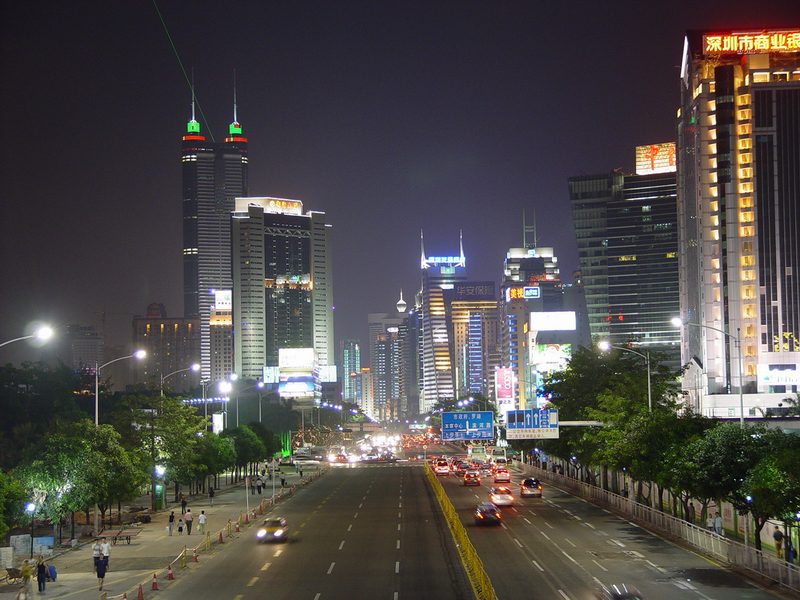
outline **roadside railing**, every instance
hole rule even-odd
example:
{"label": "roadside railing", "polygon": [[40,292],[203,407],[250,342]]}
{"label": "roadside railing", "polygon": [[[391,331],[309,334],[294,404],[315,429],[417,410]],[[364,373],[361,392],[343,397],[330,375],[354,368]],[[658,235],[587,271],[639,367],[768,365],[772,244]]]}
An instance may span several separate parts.
{"label": "roadside railing", "polygon": [[480,558],[471,542],[465,529],[453,505],[433,471],[430,465],[426,463],[425,468],[426,478],[431,486],[438,501],[453,538],[474,594],[477,600],[497,600],[496,594]]}
{"label": "roadside railing", "polygon": [[516,463],[523,470],[558,487],[598,505],[616,512],[633,521],[645,524],[656,530],[674,536],[699,551],[728,565],[744,569],[764,577],[792,590],[800,592],[800,567],[729,538],[723,536],[626,497],[587,483],[533,466],[522,463]]}

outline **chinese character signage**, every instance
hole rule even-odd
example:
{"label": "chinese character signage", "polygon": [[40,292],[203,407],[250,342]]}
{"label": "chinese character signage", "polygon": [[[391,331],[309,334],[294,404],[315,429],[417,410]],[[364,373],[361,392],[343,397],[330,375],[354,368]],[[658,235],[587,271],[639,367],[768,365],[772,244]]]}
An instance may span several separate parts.
{"label": "chinese character signage", "polygon": [[665,143],[653,144],[636,147],[636,175],[644,175],[660,173],[668,173],[676,171],[676,144],[672,142]]}
{"label": "chinese character signage", "polygon": [[716,33],[703,36],[703,55],[732,54],[783,53],[800,52],[800,30],[783,30],[779,31],[745,32],[741,33]]}
{"label": "chinese character signage", "polygon": [[442,425],[441,436],[442,440],[490,440],[494,439],[494,431],[493,412],[489,411],[466,411],[464,412],[446,412],[442,413]]}
{"label": "chinese character signage", "polygon": [[506,415],[506,439],[559,439],[559,421],[557,409],[551,409],[535,410],[527,409],[510,411]]}
{"label": "chinese character signage", "polygon": [[503,403],[504,400],[513,399],[514,385],[514,380],[513,369],[508,367],[497,367],[495,370],[495,396],[498,404]]}
{"label": "chinese character signage", "polygon": [[495,300],[495,283],[492,281],[480,281],[478,282],[455,282],[454,286],[455,298],[457,300],[467,299],[472,300]]}

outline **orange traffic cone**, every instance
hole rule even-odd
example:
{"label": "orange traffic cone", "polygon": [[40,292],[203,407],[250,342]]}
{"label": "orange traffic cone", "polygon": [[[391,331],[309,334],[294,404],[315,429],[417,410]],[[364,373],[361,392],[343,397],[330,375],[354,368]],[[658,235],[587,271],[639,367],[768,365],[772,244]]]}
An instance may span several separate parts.
{"label": "orange traffic cone", "polygon": [[159,590],[156,573],[154,573],[152,581],[151,590],[155,591]]}
{"label": "orange traffic cone", "polygon": [[174,580],[174,575],[173,570],[171,565],[172,564],[168,565],[167,576],[167,580]]}
{"label": "orange traffic cone", "polygon": [[263,505],[260,504],[258,510],[258,514],[263,515]]}
{"label": "orange traffic cone", "polygon": [[144,597],[142,584],[140,584],[139,587],[137,596],[137,600],[144,600]]}
{"label": "orange traffic cone", "polygon": [[221,530],[219,533],[219,538],[218,542],[221,544],[223,544],[224,543],[223,534]]}
{"label": "orange traffic cone", "polygon": [[235,527],[235,532],[239,533],[240,532],[240,528],[239,521],[237,521]]}
{"label": "orange traffic cone", "polygon": [[249,513],[246,512],[245,515],[244,522],[245,524],[249,523]]}
{"label": "orange traffic cone", "polygon": [[195,562],[199,562],[198,554],[196,549],[193,550],[192,561]]}

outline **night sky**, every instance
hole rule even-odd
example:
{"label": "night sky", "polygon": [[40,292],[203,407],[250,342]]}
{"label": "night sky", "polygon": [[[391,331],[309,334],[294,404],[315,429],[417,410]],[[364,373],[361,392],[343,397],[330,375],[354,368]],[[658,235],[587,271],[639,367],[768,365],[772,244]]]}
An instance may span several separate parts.
{"label": "night sky", "polygon": [[[457,254],[461,228],[471,279],[500,279],[506,249],[521,245],[521,212],[536,213],[539,246],[554,246],[566,281],[578,264],[567,189],[568,176],[607,172],[618,166],[632,172],[634,145],[673,140],[683,33],[692,28],[746,29],[800,24],[800,4],[788,1],[558,2],[527,1],[401,2],[240,2],[159,0],[159,6],[187,70],[194,68],[198,100],[218,140],[232,119],[233,69],[237,72],[240,121],[250,141],[250,195],[273,195],[303,200],[306,209],[326,211],[332,225],[337,338],[366,336],[366,313],[392,310],[401,286],[408,301],[419,283],[419,229],[424,228],[427,254]],[[32,319],[98,324],[105,312],[107,343],[129,349],[132,315],[143,314],[150,302],[163,302],[171,316],[182,315],[180,138],[190,114],[190,91],[151,1],[117,2],[3,2],[0,19],[2,29],[0,251],[0,341],[23,335]],[[36,356],[24,343],[1,349],[0,362]]]}

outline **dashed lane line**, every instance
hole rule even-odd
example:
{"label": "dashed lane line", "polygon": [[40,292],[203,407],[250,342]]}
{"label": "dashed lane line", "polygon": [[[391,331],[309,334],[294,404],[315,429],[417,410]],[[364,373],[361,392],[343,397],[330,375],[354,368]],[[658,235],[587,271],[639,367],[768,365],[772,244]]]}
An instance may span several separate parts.
{"label": "dashed lane line", "polygon": [[247,583],[247,587],[252,587],[256,584],[259,579],[258,575],[254,577],[252,577],[250,581]]}
{"label": "dashed lane line", "polygon": [[327,571],[327,573],[329,576],[332,572],[334,568],[335,564],[335,562],[332,562],[329,567]]}

